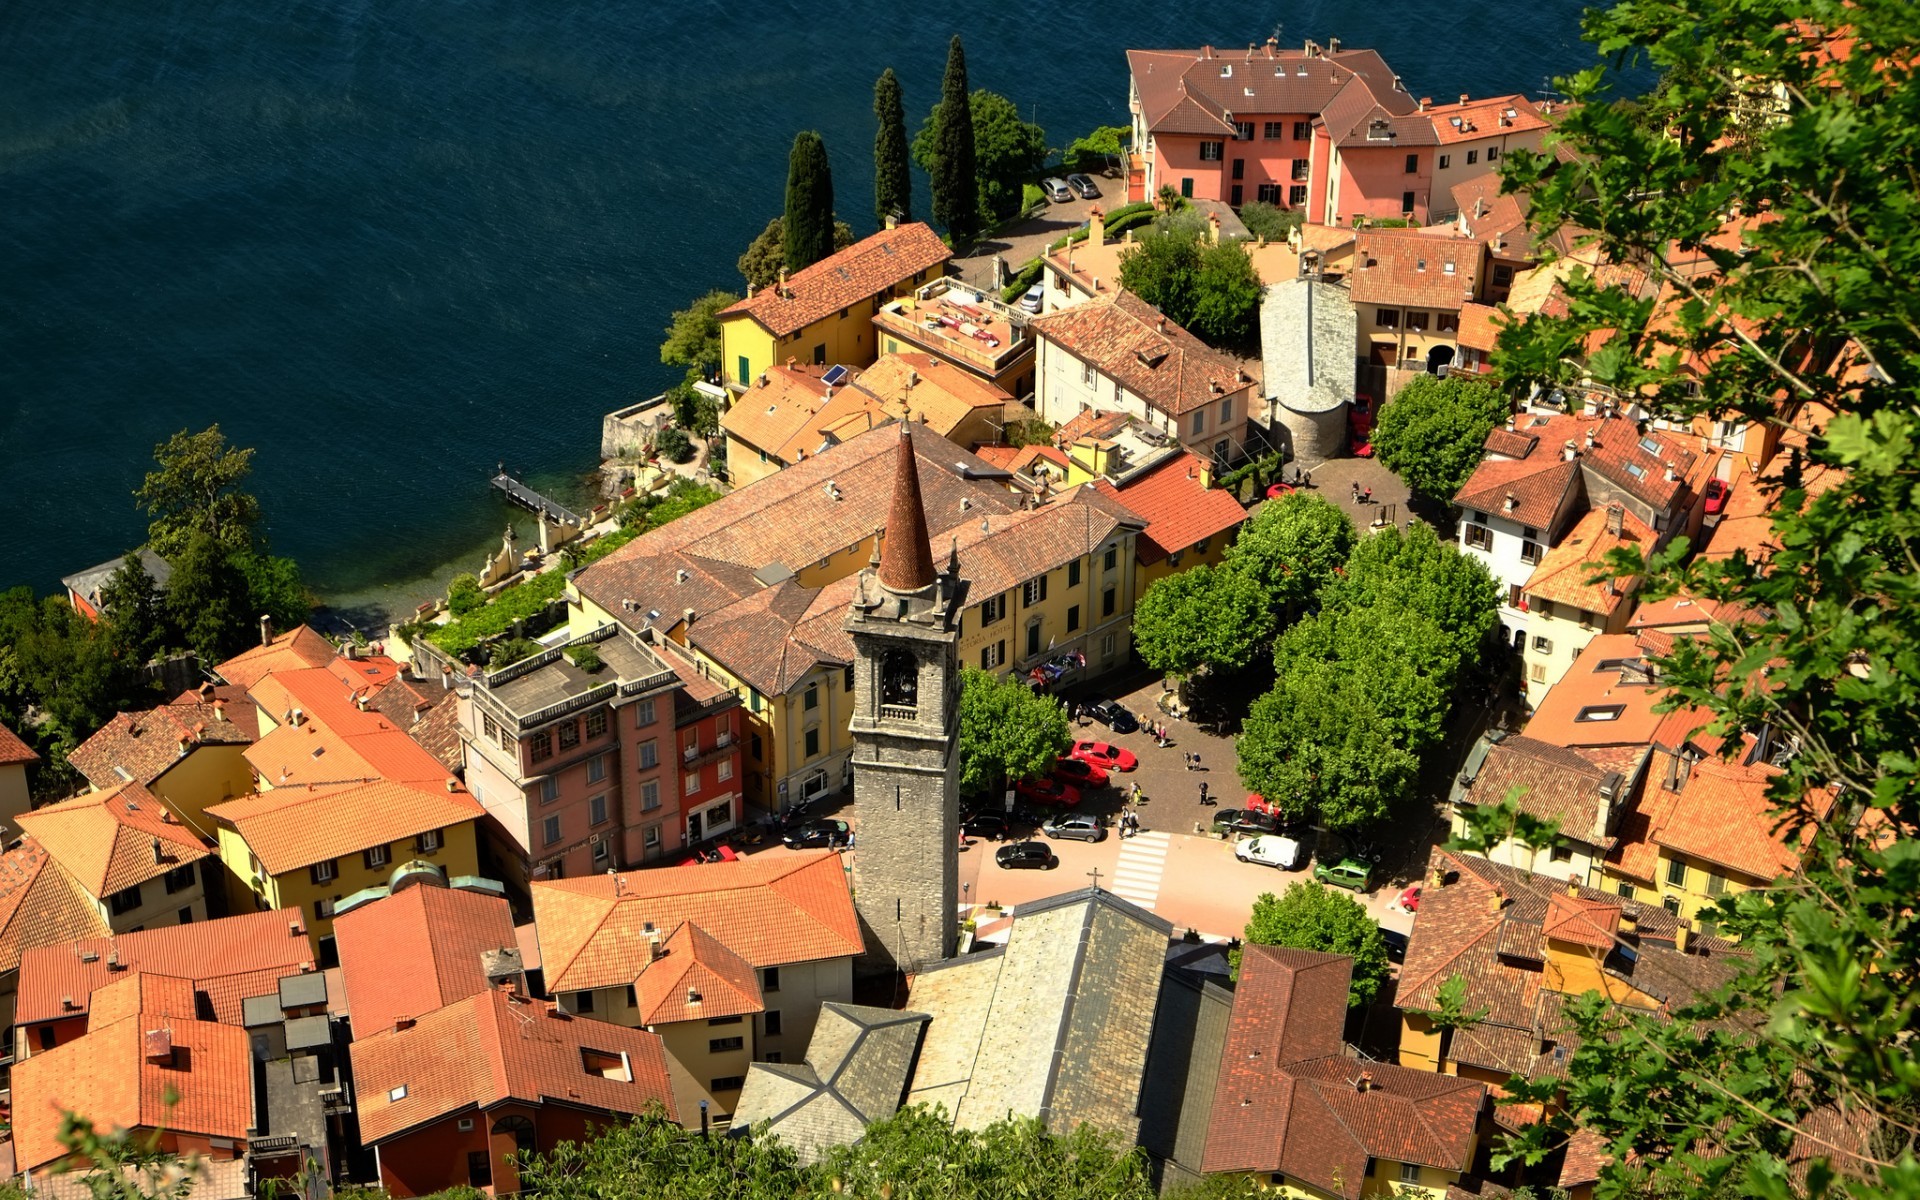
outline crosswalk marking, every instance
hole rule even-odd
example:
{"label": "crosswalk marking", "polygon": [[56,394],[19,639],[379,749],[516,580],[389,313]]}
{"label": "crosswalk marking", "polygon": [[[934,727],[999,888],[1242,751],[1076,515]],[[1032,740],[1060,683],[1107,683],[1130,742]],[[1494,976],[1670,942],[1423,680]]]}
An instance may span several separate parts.
{"label": "crosswalk marking", "polygon": [[1163,831],[1141,833],[1122,842],[1110,891],[1127,900],[1148,909],[1157,901],[1165,859],[1171,843],[1171,836]]}

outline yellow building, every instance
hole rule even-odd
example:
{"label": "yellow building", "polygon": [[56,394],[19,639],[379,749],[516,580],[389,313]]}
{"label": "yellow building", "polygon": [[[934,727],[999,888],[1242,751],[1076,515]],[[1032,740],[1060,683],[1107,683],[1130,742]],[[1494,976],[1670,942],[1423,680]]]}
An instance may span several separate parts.
{"label": "yellow building", "polygon": [[259,732],[253,705],[238,688],[208,686],[145,712],[119,714],[72,752],[69,760],[96,791],[114,791],[131,783],[142,784],[202,840],[213,841],[213,825],[203,816],[207,807],[248,793],[254,789],[253,771],[243,755]]}
{"label": "yellow building", "polygon": [[1131,616],[1137,596],[1136,539],[1145,522],[1120,503],[1090,487],[1037,498],[1009,472],[974,456],[914,421],[869,432],[734,493],[637,540],[580,573],[569,588],[577,631],[611,620],[684,646],[701,674],[739,693],[749,714],[745,793],[750,803],[774,810],[837,790],[850,782],[853,646],[842,627],[860,568],[874,558],[894,500],[902,440],[912,455],[935,559],[957,552],[969,586],[958,646],[962,663],[1004,673],[1071,658],[1081,678],[1117,668],[1129,661]]}
{"label": "yellow building", "polygon": [[910,292],[943,272],[952,252],[931,228],[918,221],[876,233],[841,251],[739,301],[719,314],[724,375],[732,389],[744,389],[762,373],[791,358],[816,365],[837,364],[859,367],[873,362],[879,353],[872,319],[887,301]]}
{"label": "yellow building", "polygon": [[1462,306],[1476,297],[1484,247],[1480,242],[1441,231],[1367,228],[1357,233],[1349,283],[1357,318],[1361,357],[1378,366],[1423,371],[1455,362]]}

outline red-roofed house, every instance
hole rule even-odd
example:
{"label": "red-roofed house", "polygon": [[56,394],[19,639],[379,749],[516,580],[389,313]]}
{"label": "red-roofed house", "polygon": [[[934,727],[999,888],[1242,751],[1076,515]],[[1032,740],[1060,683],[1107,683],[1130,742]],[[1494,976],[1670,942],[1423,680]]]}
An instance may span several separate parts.
{"label": "red-roofed house", "polygon": [[[864,950],[841,857],[832,851],[807,851],[727,862],[537,883],[532,890],[546,986],[567,1011],[661,1032],[716,1116],[731,1113],[749,1060],[776,1052],[795,1062],[803,1055],[823,1001],[852,999],[852,959]],[[672,1027],[706,1011],[687,1000],[681,977],[697,970],[696,992],[729,1009],[715,1018],[733,1029],[708,1029],[702,1016],[699,1039]],[[739,1067],[738,1073],[705,1069],[717,1054]]]}
{"label": "red-roofed house", "polygon": [[141,713],[119,713],[72,752],[68,759],[96,790],[113,791],[130,783],[143,785],[190,828],[205,839],[213,838],[213,826],[204,816],[206,807],[253,790],[253,772],[244,755],[260,733],[253,706],[236,688],[208,686]]}
{"label": "red-roofed house", "polygon": [[87,894],[112,932],[139,930],[151,925],[184,924],[208,919],[205,869],[214,867],[213,886],[223,886],[208,847],[144,786],[128,784],[112,791],[96,792],[20,815],[19,822]]}
{"label": "red-roofed house", "polygon": [[1225,549],[1247,514],[1230,492],[1210,486],[1212,469],[1206,461],[1188,452],[1171,455],[1141,470],[1101,476],[1094,485],[1148,522],[1136,540],[1136,595],[1143,594],[1151,583],[1180,569],[1221,562]]}
{"label": "red-roofed house", "polygon": [[215,669],[217,674],[228,683],[242,689],[249,689],[274,671],[328,666],[339,653],[333,643],[304,624],[276,636],[273,632],[270,618],[262,617],[261,624],[262,643],[219,664]]}
{"label": "red-roofed house", "polygon": [[7,1030],[0,1054],[11,1056],[20,968],[24,954],[38,947],[60,946],[79,939],[106,935],[108,928],[95,903],[34,838],[28,837],[0,856],[0,1029]]}
{"label": "red-roofed house", "polygon": [[496,982],[522,976],[508,901],[495,895],[434,885],[429,880],[342,913],[334,923],[342,978],[356,1038],[364,1038],[487,990]]}
{"label": "red-roofed house", "polygon": [[1537,707],[1593,637],[1600,633],[1616,634],[1626,631],[1636,581],[1611,578],[1605,559],[1613,550],[1636,548],[1649,555],[1655,547],[1652,531],[1639,518],[1617,503],[1588,511],[1534,567],[1523,591],[1526,612],[1525,695],[1529,707]]}
{"label": "red-roofed house", "polygon": [[84,1035],[19,1062],[13,1070],[12,1127],[16,1167],[40,1180],[69,1157],[58,1137],[65,1111],[78,1113],[102,1132],[123,1129],[142,1135],[160,1153],[221,1159],[243,1159],[255,1124],[254,1061],[245,1029],[200,1018],[192,980],[154,974],[124,973],[95,993],[98,1019]]}
{"label": "red-roofed house", "polygon": [[28,767],[39,760],[39,755],[10,729],[4,723],[0,723],[0,819],[11,821],[20,813],[26,811],[31,804],[27,776]]}
{"label": "red-roofed house", "polygon": [[466,1185],[505,1195],[519,1190],[512,1156],[519,1151],[549,1151],[562,1141],[585,1141],[591,1125],[606,1125],[657,1104],[678,1115],[659,1036],[572,1015],[506,987],[495,987],[355,1041],[350,1051],[358,1087],[357,1109],[362,1142],[376,1151],[382,1186],[394,1197],[412,1197]]}
{"label": "red-roofed house", "polygon": [[1455,362],[1462,307],[1477,297],[1483,254],[1482,243],[1456,235],[1449,227],[1419,229],[1369,228],[1358,231],[1349,285],[1360,337],[1359,353],[1377,366],[1425,371]]}
{"label": "red-roofed house", "polygon": [[1474,99],[1462,93],[1456,101],[1426,107],[1439,140],[1433,183],[1434,207],[1433,220],[1447,219],[1445,198],[1460,184],[1497,174],[1502,155],[1519,148],[1537,152],[1550,125],[1540,108],[1523,96],[1515,94]]}
{"label": "red-roofed house", "polygon": [[1483,1083],[1368,1060],[1352,1053],[1342,1040],[1353,961],[1346,956],[1268,946],[1247,946],[1217,1078],[1203,1164],[1206,1174],[1246,1174],[1294,1196],[1359,1200],[1363,1196],[1402,1194],[1410,1184],[1437,1195],[1472,1169],[1487,1092]]}

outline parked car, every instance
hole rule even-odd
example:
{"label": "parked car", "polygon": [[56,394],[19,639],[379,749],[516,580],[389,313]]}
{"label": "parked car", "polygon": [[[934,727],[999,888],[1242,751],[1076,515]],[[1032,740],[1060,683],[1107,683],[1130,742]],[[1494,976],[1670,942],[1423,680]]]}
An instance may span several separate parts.
{"label": "parked car", "polygon": [[1132,713],[1113,700],[1103,700],[1086,705],[1082,711],[1089,717],[1109,727],[1116,733],[1122,734],[1136,732],[1140,727],[1138,721]]}
{"label": "parked car", "polygon": [[1092,814],[1074,813],[1062,813],[1048,820],[1041,828],[1046,837],[1057,840],[1078,840],[1098,843],[1106,837],[1107,831],[1098,817]]}
{"label": "parked car", "polygon": [[1409,941],[1408,935],[1400,931],[1381,927],[1381,934],[1386,947],[1389,960],[1394,963],[1404,963]]}
{"label": "parked car", "polygon": [[1405,911],[1412,913],[1418,913],[1422,888],[1422,884],[1416,883],[1403,890],[1397,898],[1397,905]]}
{"label": "parked car", "polygon": [[1275,834],[1279,832],[1279,823],[1270,815],[1239,809],[1223,809],[1216,814],[1211,826],[1213,833],[1236,837],[1243,834]]}
{"label": "parked car", "polygon": [[1012,836],[1012,823],[1007,813],[996,811],[983,811],[967,817],[963,820],[961,828],[967,836],[992,841],[1000,841]]}
{"label": "parked car", "polygon": [[1128,772],[1138,768],[1138,757],[1131,752],[1110,743],[1080,739],[1074,742],[1069,754],[1070,758],[1100,769],[1104,772]]}
{"label": "parked car", "polygon": [[1041,181],[1040,187],[1048,200],[1055,203],[1068,203],[1074,199],[1074,193],[1068,187],[1065,181],[1057,177],[1047,177]]}
{"label": "parked car", "polygon": [[1716,515],[1723,511],[1730,495],[1731,487],[1727,482],[1719,479],[1712,479],[1707,482],[1704,489],[1704,510],[1707,515]]}
{"label": "parked car", "polygon": [[1058,865],[1058,858],[1048,846],[1041,842],[1021,841],[1001,847],[995,854],[996,865],[1004,869],[1051,869]]}
{"label": "parked car", "polygon": [[1015,786],[1016,794],[1036,804],[1070,808],[1077,807],[1082,799],[1078,788],[1060,782],[1052,778],[1020,780]]}
{"label": "parked car", "polygon": [[1275,835],[1262,835],[1239,840],[1235,846],[1235,857],[1242,861],[1263,864],[1286,870],[1296,869],[1303,864],[1302,849],[1300,843],[1292,839]]}
{"label": "parked car", "polygon": [[1365,893],[1371,889],[1371,865],[1361,859],[1343,858],[1334,863],[1321,862],[1314,867],[1313,875],[1317,881],[1333,886],[1348,889],[1358,893]]}
{"label": "parked car", "polygon": [[731,846],[720,844],[710,849],[698,849],[675,865],[685,866],[738,860],[739,855]]}
{"label": "parked car", "polygon": [[1103,787],[1109,783],[1109,776],[1103,765],[1071,756],[1065,756],[1058,759],[1052,775],[1056,780],[1083,789]]}
{"label": "parked car", "polygon": [[1066,176],[1066,182],[1073,192],[1082,198],[1088,199],[1099,198],[1102,194],[1092,178],[1085,174],[1076,173]]}
{"label": "parked car", "polygon": [[782,836],[782,843],[792,849],[831,847],[847,844],[850,827],[846,821],[834,819],[816,819],[791,829]]}
{"label": "parked car", "polygon": [[1024,293],[1020,301],[1020,305],[1025,311],[1036,314],[1041,312],[1044,299],[1044,284],[1035,284]]}

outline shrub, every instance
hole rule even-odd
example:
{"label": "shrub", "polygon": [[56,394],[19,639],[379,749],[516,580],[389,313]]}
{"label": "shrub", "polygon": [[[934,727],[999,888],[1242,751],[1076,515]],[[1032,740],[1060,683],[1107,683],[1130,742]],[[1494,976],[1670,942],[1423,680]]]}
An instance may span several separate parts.
{"label": "shrub", "polygon": [[486,605],[487,599],[476,577],[468,572],[455,576],[450,584],[448,594],[448,605],[454,616],[463,616]]}
{"label": "shrub", "polygon": [[539,644],[530,639],[522,637],[504,639],[494,645],[489,660],[489,669],[497,670],[542,652]]}
{"label": "shrub", "polygon": [[660,432],[656,441],[656,449],[671,461],[677,463],[686,463],[694,457],[695,450],[691,439],[685,431],[677,427],[670,427]]}
{"label": "shrub", "polygon": [[1036,183],[1028,182],[1022,186],[1022,213],[1029,213],[1046,203],[1046,195]]}
{"label": "shrub", "polygon": [[1010,304],[1017,302],[1024,293],[1042,278],[1044,271],[1044,262],[1036,257],[1024,266],[1011,280],[1002,293],[1002,302]]}
{"label": "shrub", "polygon": [[596,646],[592,642],[568,647],[564,653],[579,670],[590,674],[602,669],[603,663]]}
{"label": "shrub", "polygon": [[1270,242],[1285,241],[1291,231],[1302,224],[1303,214],[1297,210],[1283,210],[1270,203],[1257,201],[1244,205],[1239,212],[1240,220],[1254,236]]}

